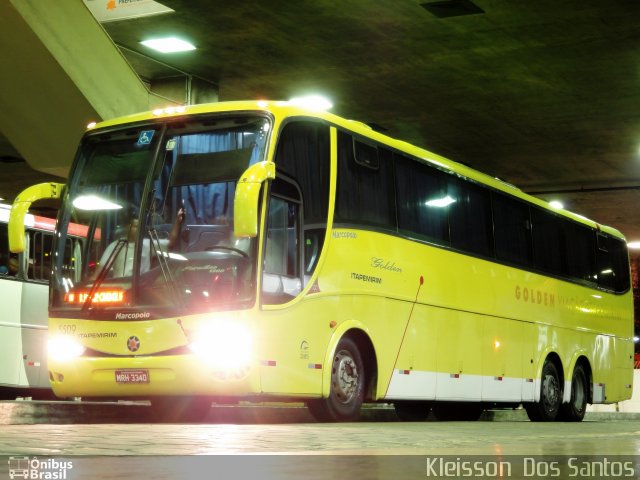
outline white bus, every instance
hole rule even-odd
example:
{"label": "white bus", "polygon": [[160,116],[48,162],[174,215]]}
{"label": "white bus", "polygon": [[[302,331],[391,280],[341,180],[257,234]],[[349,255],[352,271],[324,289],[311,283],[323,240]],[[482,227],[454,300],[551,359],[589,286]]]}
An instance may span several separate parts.
{"label": "white bus", "polygon": [[[19,396],[27,396],[35,398],[54,398],[50,384],[47,366],[46,343],[47,334],[49,283],[51,272],[51,247],[56,223],[53,219],[27,214],[24,221],[25,247],[24,253],[14,254],[9,251],[8,236],[8,224],[11,206],[0,204],[0,303],[2,310],[0,317],[0,399],[13,399]],[[79,252],[79,239],[72,237],[67,246],[67,255],[75,259],[74,253]]]}

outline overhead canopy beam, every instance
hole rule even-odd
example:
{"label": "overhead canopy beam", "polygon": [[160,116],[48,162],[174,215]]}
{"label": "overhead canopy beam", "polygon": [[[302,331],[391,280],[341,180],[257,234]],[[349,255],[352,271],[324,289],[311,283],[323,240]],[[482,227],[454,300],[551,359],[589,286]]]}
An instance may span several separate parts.
{"label": "overhead canopy beam", "polygon": [[132,69],[108,36],[81,1],[66,1],[44,6],[40,0],[11,0],[0,2],[0,58],[3,64],[0,70],[0,131],[21,155],[34,169],[60,176],[66,176],[80,138],[89,122],[129,114],[168,104],[167,100],[150,92]]}

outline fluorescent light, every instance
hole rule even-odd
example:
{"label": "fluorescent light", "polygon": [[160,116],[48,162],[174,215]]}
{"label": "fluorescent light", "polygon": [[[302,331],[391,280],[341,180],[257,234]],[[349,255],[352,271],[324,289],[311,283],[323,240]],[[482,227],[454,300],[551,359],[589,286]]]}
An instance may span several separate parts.
{"label": "fluorescent light", "polygon": [[99,197],[95,195],[81,195],[76,198],[72,201],[73,206],[79,210],[91,211],[108,210],[112,210],[123,209],[122,205],[116,204],[105,199]]}
{"label": "fluorescent light", "polygon": [[629,249],[640,249],[640,241],[631,241],[633,242],[628,242],[627,245]]}
{"label": "fluorescent light", "polygon": [[552,208],[559,209],[563,209],[564,207],[563,203],[557,200],[554,200],[550,202],[549,203]]}
{"label": "fluorescent light", "polygon": [[457,201],[448,195],[442,198],[430,200],[426,202],[425,203],[426,206],[442,208],[446,207]]}
{"label": "fluorescent light", "polygon": [[146,46],[162,53],[171,53],[195,50],[196,47],[190,43],[175,37],[167,37],[163,38],[151,39],[140,42],[142,44]]}

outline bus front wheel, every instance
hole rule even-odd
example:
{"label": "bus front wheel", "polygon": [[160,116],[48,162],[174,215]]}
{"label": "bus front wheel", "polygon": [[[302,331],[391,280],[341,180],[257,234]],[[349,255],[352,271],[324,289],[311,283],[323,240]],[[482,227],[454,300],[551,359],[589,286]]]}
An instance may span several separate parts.
{"label": "bus front wheel", "polygon": [[530,420],[533,421],[554,421],[558,415],[561,405],[563,389],[557,367],[553,362],[547,359],[542,370],[541,380],[540,401],[538,402],[525,404],[525,409]]}
{"label": "bus front wheel", "polygon": [[357,345],[354,340],[348,337],[343,337],[338,343],[332,360],[331,371],[331,384],[328,398],[309,401],[307,405],[312,415],[319,421],[353,421],[358,419],[364,398],[365,386],[365,367]]}

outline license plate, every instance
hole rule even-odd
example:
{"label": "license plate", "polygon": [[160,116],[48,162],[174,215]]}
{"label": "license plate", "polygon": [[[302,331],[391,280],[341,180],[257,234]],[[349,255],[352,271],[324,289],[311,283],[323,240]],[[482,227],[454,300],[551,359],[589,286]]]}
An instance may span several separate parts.
{"label": "license plate", "polygon": [[121,384],[131,384],[150,383],[149,372],[148,370],[115,370],[115,379],[116,383]]}

